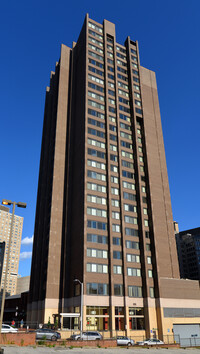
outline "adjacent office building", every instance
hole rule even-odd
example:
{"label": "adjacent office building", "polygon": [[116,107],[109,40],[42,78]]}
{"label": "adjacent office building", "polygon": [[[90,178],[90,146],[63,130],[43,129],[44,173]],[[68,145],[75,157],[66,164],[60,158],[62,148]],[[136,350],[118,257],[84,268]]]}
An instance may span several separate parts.
{"label": "adjacent office building", "polygon": [[156,335],[161,338],[164,334],[173,334],[175,324],[180,323],[188,317],[188,323],[197,323],[200,315],[200,295],[198,282],[180,280],[170,196],[155,73],[140,65],[138,42],[127,38],[123,46],[116,42],[115,25],[107,20],[100,24],[91,19],[87,15],[78,40],[72,48],[62,45],[60,59],[51,75],[50,85],[47,89],[46,98],[38,189],[28,312],[28,321],[47,322],[64,313],[63,327],[77,328],[76,316],[69,324],[68,317],[74,313],[80,313],[81,298],[79,284],[73,280],[78,279],[83,285],[83,330],[103,330],[108,336],[113,335],[118,331],[132,335]]}
{"label": "adjacent office building", "polygon": [[[15,215],[14,218],[13,233],[12,235],[11,248],[9,256],[9,266],[8,271],[6,291],[6,295],[14,295],[16,292],[17,281],[19,261],[20,254],[21,240],[23,224],[23,217]],[[4,285],[5,271],[8,258],[8,245],[9,241],[12,213],[10,213],[9,208],[0,205],[0,242],[5,242],[4,258],[1,285],[1,289],[3,289]]]}
{"label": "adjacent office building", "polygon": [[200,280],[200,228],[197,228],[193,229],[187,230],[177,233],[176,234],[176,239],[178,255],[180,271],[180,274],[181,278],[189,279]]}

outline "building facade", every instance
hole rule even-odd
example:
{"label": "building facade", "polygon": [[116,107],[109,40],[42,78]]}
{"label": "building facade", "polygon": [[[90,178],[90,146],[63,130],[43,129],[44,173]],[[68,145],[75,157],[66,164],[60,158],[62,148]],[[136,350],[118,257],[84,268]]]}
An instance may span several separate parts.
{"label": "building facade", "polygon": [[[16,294],[17,281],[19,261],[20,255],[21,240],[23,224],[23,217],[15,215],[14,218],[13,231],[11,245],[11,250],[9,256],[9,266],[8,271],[6,291],[6,295],[12,295]],[[5,272],[8,256],[8,246],[10,235],[10,229],[11,225],[12,213],[10,213],[9,208],[0,205],[0,242],[5,242],[5,248],[4,255],[3,268],[1,284],[1,290],[3,289],[4,285]]]}
{"label": "building facade", "polygon": [[192,229],[183,231],[176,233],[176,238],[178,257],[180,270],[180,274],[181,278],[197,280],[200,280],[200,228],[194,228],[196,229]]}
{"label": "building facade", "polygon": [[[51,73],[50,87],[47,87],[44,120],[36,213],[28,313],[29,321],[47,322],[61,313],[80,313],[80,286],[73,281],[78,278],[83,285],[83,330],[99,330],[111,336],[118,331],[150,336],[152,332],[159,337],[173,333],[173,309],[182,306],[193,308],[199,307],[199,287],[196,282],[186,283],[180,279],[174,232],[169,188],[155,73],[141,66],[137,41],[133,41],[128,37],[123,45],[116,43],[115,24],[105,20],[102,25],[94,21],[87,15],[79,37],[72,49],[62,44],[60,61],[56,65],[55,72]],[[76,319],[70,322],[66,318],[63,324],[66,327],[78,328]]]}

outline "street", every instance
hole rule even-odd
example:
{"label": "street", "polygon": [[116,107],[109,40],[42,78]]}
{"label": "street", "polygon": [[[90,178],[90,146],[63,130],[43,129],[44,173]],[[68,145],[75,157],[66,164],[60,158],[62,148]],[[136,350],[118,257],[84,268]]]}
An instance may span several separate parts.
{"label": "street", "polygon": [[[71,352],[71,353],[82,354],[86,353],[91,354],[95,353],[96,354],[124,354],[128,349],[129,353],[139,354],[161,354],[165,353],[166,349],[164,348],[157,349],[155,348],[146,349],[142,348],[136,348],[132,347],[127,349],[127,347],[121,348],[110,348],[106,349],[100,348],[65,348],[57,347],[53,348],[41,347],[20,347],[8,346],[6,347],[2,347],[4,350],[4,354],[33,354],[37,353],[38,354],[61,353],[63,354]],[[187,354],[192,352],[192,354],[199,354],[199,349],[192,348],[192,349],[182,349],[172,348],[174,349],[169,349],[167,350],[167,354],[175,354],[175,352],[178,354]]]}

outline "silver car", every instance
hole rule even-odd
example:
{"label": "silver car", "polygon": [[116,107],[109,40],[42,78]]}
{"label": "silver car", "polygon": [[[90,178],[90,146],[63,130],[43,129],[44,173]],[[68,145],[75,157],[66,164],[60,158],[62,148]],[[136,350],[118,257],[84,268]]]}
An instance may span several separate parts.
{"label": "silver car", "polygon": [[39,339],[41,340],[45,340],[58,341],[56,340],[61,338],[61,337],[60,333],[50,329],[41,328],[43,329],[37,329],[36,332],[36,339],[39,340]]}
{"label": "silver car", "polygon": [[6,324],[2,324],[1,334],[2,333],[17,333],[18,331],[18,329]]}
{"label": "silver car", "polygon": [[71,336],[70,339],[75,340],[99,340],[103,339],[102,335],[97,331],[87,331],[89,332],[84,332],[83,331],[82,336],[80,334],[74,335]]}
{"label": "silver car", "polygon": [[124,346],[122,345],[129,346],[133,346],[135,344],[134,340],[130,339],[129,337],[123,336],[118,336],[117,339],[117,345]]}
{"label": "silver car", "polygon": [[149,346],[154,345],[159,345],[164,344],[164,342],[160,340],[155,338],[150,338],[152,339],[147,339],[143,341],[137,342],[138,345],[145,345]]}

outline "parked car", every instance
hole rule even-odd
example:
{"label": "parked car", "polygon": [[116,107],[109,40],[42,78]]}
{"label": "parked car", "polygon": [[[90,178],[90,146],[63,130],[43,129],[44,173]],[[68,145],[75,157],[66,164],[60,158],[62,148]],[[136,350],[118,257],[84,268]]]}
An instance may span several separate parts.
{"label": "parked car", "polygon": [[61,338],[61,337],[60,333],[50,329],[43,328],[41,329],[37,329],[36,332],[36,338],[37,340],[42,339],[54,341],[58,341],[56,340]]}
{"label": "parked car", "polygon": [[121,345],[130,346],[131,346],[135,344],[134,340],[130,339],[129,337],[123,336],[118,336],[117,339],[117,345],[123,346]]}
{"label": "parked car", "polygon": [[18,329],[6,324],[2,324],[1,334],[2,333],[17,333],[18,331]]}
{"label": "parked car", "polygon": [[164,342],[158,339],[154,338],[150,339],[145,339],[147,340],[137,342],[138,345],[148,345],[146,346],[155,345],[159,345],[164,344]]}
{"label": "parked car", "polygon": [[103,339],[102,335],[97,331],[87,331],[89,332],[84,332],[83,331],[82,336],[80,334],[74,335],[71,336],[70,339],[75,340],[99,340]]}

